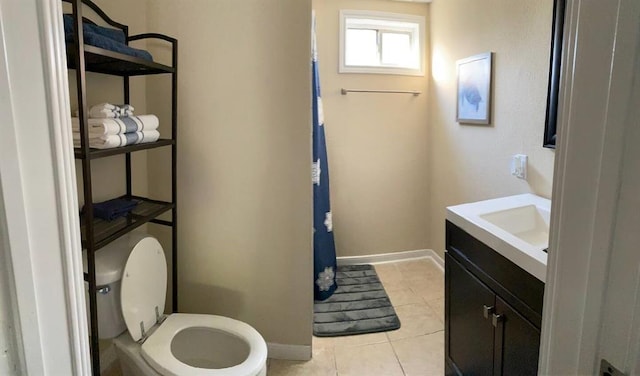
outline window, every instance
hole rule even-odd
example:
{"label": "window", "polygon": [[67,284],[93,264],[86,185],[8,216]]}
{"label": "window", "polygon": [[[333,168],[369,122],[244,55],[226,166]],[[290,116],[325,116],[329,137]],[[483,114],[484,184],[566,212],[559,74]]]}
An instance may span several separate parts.
{"label": "window", "polygon": [[341,10],[340,15],[341,20],[340,39],[340,73],[370,73],[416,75],[424,75],[424,38],[425,18],[420,16],[357,10]]}

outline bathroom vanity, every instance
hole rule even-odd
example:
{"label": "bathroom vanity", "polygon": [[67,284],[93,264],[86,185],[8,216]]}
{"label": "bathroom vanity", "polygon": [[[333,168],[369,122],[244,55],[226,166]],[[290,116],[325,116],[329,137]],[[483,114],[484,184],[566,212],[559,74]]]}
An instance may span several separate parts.
{"label": "bathroom vanity", "polygon": [[447,208],[445,270],[445,366],[447,375],[537,375],[538,365],[546,259],[545,251],[548,245],[549,201],[534,195],[519,195],[499,199],[455,206]]}

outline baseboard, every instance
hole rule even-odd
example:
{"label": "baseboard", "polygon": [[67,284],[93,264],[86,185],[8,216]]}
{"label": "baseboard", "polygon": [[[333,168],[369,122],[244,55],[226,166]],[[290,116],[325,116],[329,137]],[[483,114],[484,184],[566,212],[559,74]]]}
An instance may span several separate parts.
{"label": "baseboard", "polygon": [[429,258],[430,256],[434,262],[444,271],[444,260],[439,254],[432,250],[429,250],[431,254],[430,254]]}
{"label": "baseboard", "polygon": [[337,265],[377,264],[393,262],[406,261],[429,258],[433,260],[437,265],[444,269],[444,261],[437,253],[430,249],[405,251],[389,253],[358,256],[353,256],[337,257]]}
{"label": "baseboard", "polygon": [[303,361],[310,360],[312,352],[311,346],[301,345],[290,345],[274,343],[267,343],[268,353],[268,358],[276,359],[289,360],[296,360]]}

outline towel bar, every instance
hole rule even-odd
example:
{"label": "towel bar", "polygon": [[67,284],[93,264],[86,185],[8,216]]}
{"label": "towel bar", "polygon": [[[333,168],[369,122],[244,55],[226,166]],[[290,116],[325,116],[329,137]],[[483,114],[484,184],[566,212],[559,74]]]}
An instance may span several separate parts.
{"label": "towel bar", "polygon": [[411,90],[405,91],[407,90],[368,90],[350,89],[346,89],[342,88],[341,90],[341,94],[344,95],[348,95],[346,94],[350,92],[369,93],[384,93],[411,94],[415,96],[421,95],[420,91]]}

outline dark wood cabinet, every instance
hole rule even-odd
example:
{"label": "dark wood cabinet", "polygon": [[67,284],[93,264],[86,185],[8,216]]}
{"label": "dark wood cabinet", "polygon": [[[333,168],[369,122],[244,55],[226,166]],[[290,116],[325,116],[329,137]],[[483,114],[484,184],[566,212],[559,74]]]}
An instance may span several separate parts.
{"label": "dark wood cabinet", "polygon": [[494,370],[495,375],[537,375],[540,340],[540,329],[536,327],[524,318],[508,304],[501,299],[500,297],[496,296],[496,306],[495,310],[496,314],[500,315],[495,331],[495,353],[498,354],[494,363],[494,367],[498,366],[498,370]]}
{"label": "dark wood cabinet", "polygon": [[[541,313],[544,284],[453,224],[447,222],[447,252],[445,256],[445,359],[447,375],[516,375],[521,376],[537,374],[540,338]],[[500,265],[503,267],[488,271],[481,268],[477,265]],[[512,279],[518,280],[511,283]]]}
{"label": "dark wood cabinet", "polygon": [[483,317],[483,306],[492,307],[495,300],[495,294],[449,256],[445,254],[446,302],[447,327],[448,331],[446,347],[449,356],[461,374],[470,375],[492,375],[493,361],[493,345],[494,329],[490,320]]}

